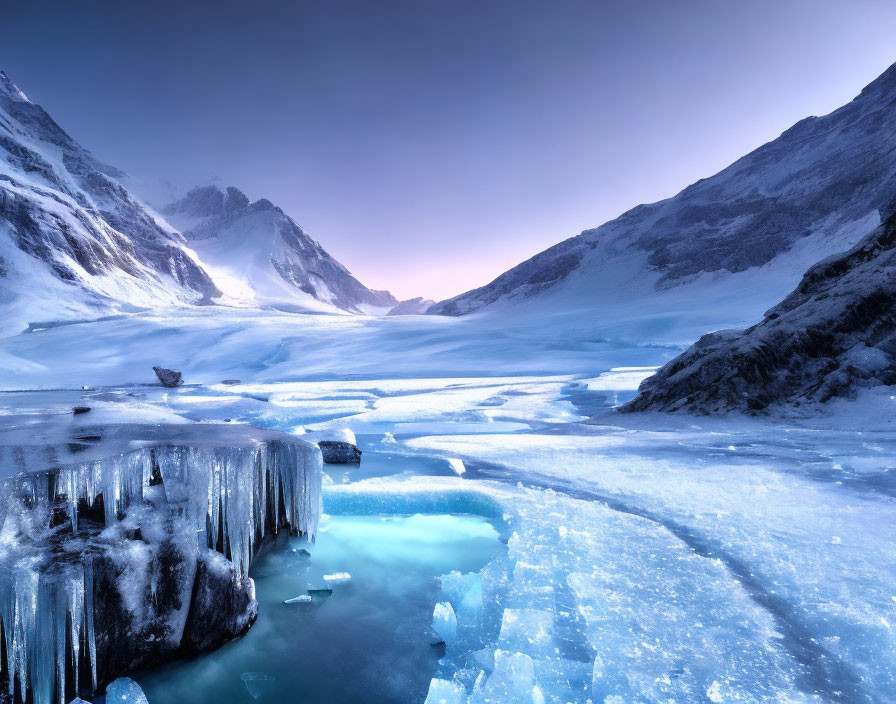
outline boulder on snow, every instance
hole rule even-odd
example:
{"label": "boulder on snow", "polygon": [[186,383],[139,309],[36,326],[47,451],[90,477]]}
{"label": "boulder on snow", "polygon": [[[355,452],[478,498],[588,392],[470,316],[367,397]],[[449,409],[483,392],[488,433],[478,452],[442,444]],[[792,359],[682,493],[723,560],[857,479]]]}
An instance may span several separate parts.
{"label": "boulder on snow", "polygon": [[72,411],[74,415],[77,415],[87,413],[91,411],[91,407],[81,406],[75,406]]}
{"label": "boulder on snow", "polygon": [[339,429],[309,432],[303,435],[304,439],[317,444],[321,451],[323,462],[330,464],[360,464],[362,452],[358,447],[355,435],[350,429]]}
{"label": "boulder on snow", "polygon": [[318,442],[318,446],[322,452],[323,463],[334,464],[360,464],[362,452],[356,445],[347,442],[323,440]]}
{"label": "boulder on snow", "polygon": [[153,370],[161,383],[164,387],[171,388],[177,387],[183,384],[182,373],[178,371],[173,370],[157,366],[153,366]]}

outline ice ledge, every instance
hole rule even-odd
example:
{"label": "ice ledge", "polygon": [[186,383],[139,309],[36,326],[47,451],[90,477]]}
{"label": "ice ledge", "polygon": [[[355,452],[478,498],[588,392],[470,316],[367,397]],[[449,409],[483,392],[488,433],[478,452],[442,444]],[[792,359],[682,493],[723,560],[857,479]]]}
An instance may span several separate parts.
{"label": "ice ledge", "polygon": [[218,646],[248,629],[257,613],[253,581],[246,576],[254,552],[264,539],[284,529],[313,536],[320,515],[321,459],[319,448],[293,436],[231,424],[115,425],[86,426],[46,419],[11,418],[0,434],[0,459],[8,474],[0,480],[0,611],[6,657],[2,674],[10,700],[49,704],[70,699],[79,691],[90,691],[129,670]]}

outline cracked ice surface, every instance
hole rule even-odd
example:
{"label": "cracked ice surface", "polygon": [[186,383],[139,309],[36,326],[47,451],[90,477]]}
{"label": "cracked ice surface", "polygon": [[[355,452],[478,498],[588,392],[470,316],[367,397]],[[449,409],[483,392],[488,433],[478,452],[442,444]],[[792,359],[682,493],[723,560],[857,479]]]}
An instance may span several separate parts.
{"label": "cracked ice surface", "polygon": [[516,488],[485,481],[473,483],[451,477],[399,480],[381,479],[327,488],[325,503],[340,512],[365,496],[380,509],[392,502],[399,511],[440,511],[440,496],[467,493],[467,511],[490,502],[499,505],[510,536],[506,553],[500,551],[479,574],[448,574],[441,580],[445,604],[436,604],[434,621],[452,632],[428,701],[473,702],[602,702],[615,695],[622,701],[702,701],[707,690],[715,686],[728,701],[813,701],[799,690],[800,666],[780,643],[774,619],[720,562],[697,555],[667,528],[647,519],[616,511],[598,502],[577,499],[549,490]]}
{"label": "cracked ice surface", "polygon": [[[569,496],[590,500],[573,513],[569,501],[556,497],[511,540],[511,551],[521,554],[512,576],[528,583],[520,609],[501,629],[513,634],[521,621],[531,629],[525,639],[533,645],[543,640],[548,624],[539,601],[563,582],[575,601],[575,611],[594,657],[594,701],[617,695],[626,701],[774,701],[892,701],[896,647],[892,574],[896,574],[896,509],[888,469],[896,442],[891,432],[841,430],[741,419],[719,421],[659,418],[624,420],[614,416],[606,426],[581,426],[564,434],[433,436],[407,440],[407,447],[464,459],[468,467],[488,463],[477,476],[519,480],[532,485],[551,486]],[[625,519],[597,524],[584,518],[609,509]],[[566,551],[590,557],[570,570],[562,558]],[[613,539],[609,525],[626,528]],[[539,543],[547,553],[539,560]]]}

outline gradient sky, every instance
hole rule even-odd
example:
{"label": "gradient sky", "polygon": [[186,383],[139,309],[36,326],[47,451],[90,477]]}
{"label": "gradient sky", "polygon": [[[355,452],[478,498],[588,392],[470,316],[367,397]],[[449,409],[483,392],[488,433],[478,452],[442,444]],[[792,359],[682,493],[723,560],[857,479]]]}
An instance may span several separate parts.
{"label": "gradient sky", "polygon": [[215,176],[244,190],[251,198],[268,197],[287,211],[368,286],[389,289],[401,298],[420,295],[441,299],[483,284],[543,248],[607,220],[635,205],[671,196],[689,183],[712,174],[809,114],[823,114],[848,101],[896,59],[896,4],[890,0],[655,0],[584,1],[468,0],[229,2],[129,2],[3,0],[0,10],[0,67],[85,147],[150,185],[166,179],[183,189]]}

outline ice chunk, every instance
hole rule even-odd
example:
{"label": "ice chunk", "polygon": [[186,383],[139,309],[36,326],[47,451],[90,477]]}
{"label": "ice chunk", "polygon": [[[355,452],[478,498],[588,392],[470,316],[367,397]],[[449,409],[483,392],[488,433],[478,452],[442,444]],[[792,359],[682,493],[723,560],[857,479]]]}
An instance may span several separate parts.
{"label": "ice chunk", "polygon": [[340,573],[328,574],[323,576],[324,581],[328,584],[337,584],[349,582],[352,576],[347,572],[338,572]]}
{"label": "ice chunk", "polygon": [[551,645],[553,633],[553,615],[549,610],[523,609],[504,609],[499,638],[499,643],[503,648],[527,653],[534,656],[547,654],[548,649]]}
{"label": "ice chunk", "polygon": [[454,681],[435,678],[431,680],[428,693],[424,704],[466,704],[468,698],[466,691],[461,684]]}
{"label": "ice chunk", "polygon": [[433,628],[439,636],[446,644],[450,644],[456,637],[457,625],[457,619],[454,610],[449,602],[440,602],[435,605],[433,615]]}
{"label": "ice chunk", "polygon": [[485,679],[480,675],[470,699],[470,704],[487,704],[491,702],[512,702],[522,704],[543,704],[544,696],[535,679],[533,659],[524,654],[495,650],[495,670]]}
{"label": "ice chunk", "polygon": [[260,699],[263,695],[271,693],[274,690],[276,681],[274,677],[263,672],[244,672],[240,677],[251,697],[256,700]]}
{"label": "ice chunk", "polygon": [[313,598],[311,595],[305,594],[285,600],[284,603],[287,604],[310,603],[313,602]]}
{"label": "ice chunk", "polygon": [[120,677],[111,683],[106,690],[106,698],[107,704],[148,704],[148,701],[141,687],[132,679],[125,677]]}
{"label": "ice chunk", "polygon": [[447,460],[447,461],[451,469],[458,475],[462,475],[466,472],[465,467],[463,460],[455,458],[451,458]]}
{"label": "ice chunk", "polygon": [[454,571],[441,577],[442,589],[449,600],[455,607],[456,613],[460,616],[474,616],[482,611],[483,605],[482,576],[478,573],[472,573],[464,574]]}

